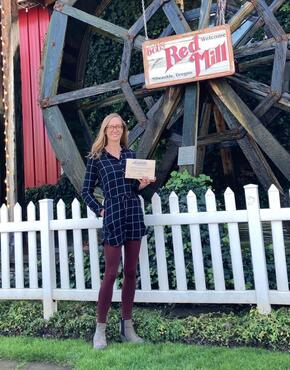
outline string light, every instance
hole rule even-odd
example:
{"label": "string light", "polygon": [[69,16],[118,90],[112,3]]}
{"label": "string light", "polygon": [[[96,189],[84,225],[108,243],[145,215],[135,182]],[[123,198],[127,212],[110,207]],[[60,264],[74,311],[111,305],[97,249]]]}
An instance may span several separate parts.
{"label": "string light", "polygon": [[3,97],[2,100],[4,108],[4,113],[3,117],[4,121],[4,146],[6,161],[6,176],[4,182],[6,186],[6,196],[5,198],[8,209],[10,207],[9,200],[9,193],[10,189],[9,182],[10,181],[9,177],[11,173],[9,166],[9,154],[8,137],[9,115],[8,90],[9,88],[8,84],[9,82],[7,77],[9,68],[9,60],[8,51],[6,50],[7,40],[9,40],[9,34],[5,31],[9,29],[10,16],[5,16],[5,14],[10,15],[10,9],[8,4],[9,9],[5,9],[5,3],[0,4],[1,14],[1,37],[0,37],[2,49],[1,51],[2,67],[1,69],[2,71]]}

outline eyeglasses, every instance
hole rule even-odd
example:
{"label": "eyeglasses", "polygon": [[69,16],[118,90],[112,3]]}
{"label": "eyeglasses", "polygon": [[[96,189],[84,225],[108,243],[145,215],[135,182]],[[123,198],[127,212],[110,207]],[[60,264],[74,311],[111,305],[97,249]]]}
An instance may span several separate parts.
{"label": "eyeglasses", "polygon": [[115,130],[114,129],[119,131],[123,130],[123,125],[107,125],[107,129],[111,131]]}

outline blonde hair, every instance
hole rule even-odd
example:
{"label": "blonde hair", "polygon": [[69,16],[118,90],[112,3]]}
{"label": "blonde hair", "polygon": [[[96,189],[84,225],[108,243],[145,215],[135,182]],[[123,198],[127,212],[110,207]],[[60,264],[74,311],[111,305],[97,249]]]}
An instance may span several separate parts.
{"label": "blonde hair", "polygon": [[119,114],[115,113],[110,113],[112,114],[107,115],[102,122],[102,123],[97,136],[92,146],[91,151],[89,154],[89,157],[99,158],[101,154],[102,151],[107,144],[107,142],[106,129],[110,121],[114,118],[120,118],[121,121],[123,126],[123,132],[120,140],[120,144],[126,148],[128,148],[128,130],[126,125],[124,121]]}

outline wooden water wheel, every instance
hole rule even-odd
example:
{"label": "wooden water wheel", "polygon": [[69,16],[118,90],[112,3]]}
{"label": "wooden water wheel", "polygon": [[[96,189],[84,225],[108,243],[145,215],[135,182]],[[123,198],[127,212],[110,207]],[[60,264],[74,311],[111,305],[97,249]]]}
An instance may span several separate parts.
{"label": "wooden water wheel", "polygon": [[[158,142],[167,132],[168,144],[158,171],[159,185],[163,183],[176,160],[179,146],[197,145],[196,165],[188,167],[192,174],[198,174],[202,171],[206,145],[231,141],[238,144],[251,166],[261,184],[266,188],[273,184],[283,191],[271,167],[277,168],[290,183],[290,154],[274,137],[267,128],[265,123],[274,119],[280,111],[290,112],[290,96],[287,92],[289,81],[289,35],[286,34],[274,15],[284,1],[274,0],[269,7],[263,0],[247,1],[239,8],[234,1],[217,0],[217,3],[202,0],[200,7],[182,13],[175,0],[153,0],[146,9],[147,22],[156,12],[164,12],[168,20],[168,25],[160,36],[190,32],[190,25],[195,20],[200,29],[206,28],[214,16],[216,24],[224,23],[225,7],[232,33],[244,26],[245,30],[240,32],[239,38],[234,42],[234,53],[236,61],[236,74],[230,77],[169,87],[160,91],[157,99],[154,91],[147,90],[144,86],[144,74],[129,75],[132,50],[140,51],[145,38],[141,35],[144,25],[142,15],[128,30],[104,20],[100,16],[111,0],[60,0],[55,3],[45,48],[41,88],[41,104],[49,137],[58,158],[66,174],[76,189],[80,190],[85,169],[84,162],[67,123],[67,117],[72,114],[78,116],[83,138],[86,142],[88,151],[92,138],[82,110],[81,100],[85,98],[90,99],[108,92],[114,92],[127,101],[136,120],[136,124],[130,132],[129,141],[132,145],[138,138],[138,156],[144,158],[153,158]],[[83,87],[83,79],[90,32],[96,32],[124,45],[119,77],[117,80],[90,87]],[[245,71],[268,63],[272,64],[272,76],[270,85],[249,78],[244,75]],[[230,149],[222,146],[221,153],[225,174],[232,161]],[[240,91],[245,92],[256,102],[255,109],[250,109],[241,97]],[[256,31],[264,27],[266,36],[261,42],[250,42]],[[172,133],[168,138],[168,132],[178,120],[182,120],[182,134]],[[213,111],[217,133],[208,133],[209,121]],[[139,102],[144,98],[148,108],[146,113]],[[114,96],[106,99],[107,103],[114,100]],[[200,97],[200,87],[204,93]],[[268,159],[272,162],[270,167]]]}

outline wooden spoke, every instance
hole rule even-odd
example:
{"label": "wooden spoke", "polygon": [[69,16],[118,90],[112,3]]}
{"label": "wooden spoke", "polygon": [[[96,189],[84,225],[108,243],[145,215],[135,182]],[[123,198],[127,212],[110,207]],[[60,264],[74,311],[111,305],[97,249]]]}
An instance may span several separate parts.
{"label": "wooden spoke", "polygon": [[[256,98],[260,100],[266,97],[270,92],[270,87],[267,85],[249,78],[245,76],[243,76],[239,74],[235,74],[235,76],[233,76],[227,77],[228,80],[238,86],[242,88],[248,92]],[[288,112],[290,112],[290,94],[286,93],[282,93],[282,95],[275,105],[277,107]]]}
{"label": "wooden spoke", "polygon": [[[277,179],[264,156],[260,149],[256,143],[248,133],[240,139],[237,142],[244,154],[264,189],[268,190],[273,183],[278,188],[281,193],[283,193],[283,190]],[[225,121],[230,129],[237,129],[241,126],[238,121],[222,102],[217,95],[213,94],[212,93],[212,97],[215,103],[222,114]]]}
{"label": "wooden spoke", "polygon": [[275,49],[275,53],[273,69],[272,74],[271,86],[269,95],[255,108],[254,112],[258,117],[262,117],[272,106],[276,101],[278,101],[282,93],[283,79],[285,69],[287,52],[288,42],[286,34],[273,14],[264,1],[265,0],[251,0],[260,15],[264,20],[269,30],[274,37],[277,43]]}
{"label": "wooden spoke", "polygon": [[[114,104],[126,101],[126,96],[122,93],[120,93],[102,100],[94,101],[87,103],[81,104],[79,107],[84,110],[87,111],[85,110],[97,109],[109,106],[111,106]],[[164,90],[164,88],[157,89],[155,90],[154,88],[154,91],[143,88],[143,89],[134,90],[134,96],[137,98],[144,98],[148,96],[151,96],[153,92],[154,93]]]}
{"label": "wooden spoke", "polygon": [[91,134],[91,131],[87,122],[84,115],[83,111],[80,108],[78,111],[78,114],[82,130],[87,146],[87,147],[89,151],[93,143],[93,138]]}
{"label": "wooden spoke", "polygon": [[[281,187],[266,159],[263,151],[290,182],[290,154],[283,148],[258,118],[263,116],[263,123],[267,124],[277,116],[281,110],[290,112],[290,95],[287,91],[289,86],[290,68],[289,56],[290,34],[287,36],[273,14],[285,1],[274,0],[269,7],[264,0],[246,0],[241,8],[237,8],[231,0],[220,0],[216,2],[201,0],[199,8],[182,13],[174,0],[152,0],[145,11],[147,22],[159,11],[164,11],[169,23],[159,37],[192,31],[188,22],[199,20],[199,30],[211,25],[210,18],[214,12],[218,13],[219,25],[225,17],[225,4],[230,18],[229,22],[232,32],[238,29],[246,20],[252,23],[236,42],[234,53],[240,73],[267,64],[273,64],[271,87],[237,73],[224,79],[210,80],[206,83],[210,88],[204,91],[212,95],[213,103],[208,96],[203,97],[199,126],[199,83],[189,84],[182,86],[149,90],[144,87],[144,74],[130,76],[130,65],[133,48],[140,52],[145,38],[139,34],[144,26],[143,14],[128,30],[98,17],[112,0],[100,0],[94,10],[93,2],[83,2],[81,7],[75,8],[75,0],[58,0],[55,5],[45,51],[45,61],[42,80],[41,102],[48,132],[54,148],[68,176],[76,188],[80,189],[84,168],[80,156],[59,109],[58,104],[78,101],[75,107],[86,143],[88,149],[92,143],[92,137],[84,114],[85,110],[102,108],[126,101],[137,120],[136,124],[129,133],[130,146],[139,138],[137,154],[141,158],[151,158],[162,135],[169,137],[165,154],[166,160],[159,164],[159,181],[154,186],[162,185],[175,162],[179,146],[192,146],[196,152],[195,165],[188,168],[192,174],[198,174],[202,171],[207,145],[214,144],[221,149],[225,176],[233,173],[233,165],[230,152],[222,143],[239,145],[263,186],[267,188],[273,183],[282,191]],[[89,39],[94,31],[113,40],[124,44],[119,79],[94,86],[82,88],[84,79],[86,59],[88,53]],[[84,23],[90,27],[82,26],[82,32],[76,41],[64,36],[74,21],[67,26],[69,17]],[[257,108],[252,112],[230,85],[238,86],[238,92],[243,89],[249,95],[257,99]],[[268,39],[243,46],[254,32],[265,25]],[[212,109],[217,132],[208,134]],[[174,123],[181,121],[183,116],[182,135],[175,133]],[[149,110],[146,115],[137,99],[143,98]],[[72,73],[60,75],[67,65],[71,67]],[[115,92],[104,99],[98,98],[102,93]],[[64,150],[77,153],[69,159]],[[63,87],[57,96],[58,86]],[[65,42],[73,47],[65,48]],[[73,75],[76,81],[71,81]]]}
{"label": "wooden spoke", "polygon": [[247,19],[254,10],[255,9],[252,3],[248,1],[246,1],[236,14],[229,20],[228,24],[230,25],[231,29],[232,33],[233,32],[238,29],[245,19]]}
{"label": "wooden spoke", "polygon": [[290,155],[282,146],[262,124],[225,80],[221,81],[213,81],[212,79],[209,83],[218,99],[230,110],[233,115],[259,145],[280,170],[286,178],[290,181],[290,166],[287,164],[290,163]]}
{"label": "wooden spoke", "polygon": [[[128,30],[121,27],[113,24],[100,18],[89,14],[83,11],[73,7],[65,4],[61,1],[58,1],[54,8],[61,13],[74,18],[78,20],[86,23],[94,27],[97,32],[114,40],[119,42],[123,42],[128,39]],[[134,41],[134,47],[141,50],[142,44],[145,40],[145,38],[141,36],[137,36]]]}
{"label": "wooden spoke", "polygon": [[69,92],[52,96],[41,101],[41,106],[44,107],[56,105],[63,103],[67,103],[68,102],[99,95],[104,93],[113,91],[117,90],[121,88],[119,81],[113,81],[111,82],[102,84]]}
{"label": "wooden spoke", "polygon": [[121,67],[119,77],[119,79],[122,83],[122,81],[127,82],[128,80],[129,75],[130,65],[132,50],[132,41],[130,40],[126,40],[124,43],[122,59],[121,63]]}
{"label": "wooden spoke", "polygon": [[[248,45],[237,48],[234,52],[235,58],[237,58],[246,57],[261,53],[262,52],[273,50],[275,49],[276,43],[274,38],[269,38],[269,39],[257,42],[255,42],[248,44]],[[289,47],[290,45],[290,34],[287,34],[288,44]]]}
{"label": "wooden spoke", "polygon": [[[161,6],[163,4],[159,1],[161,0],[153,0],[153,2],[146,8],[145,13],[146,22],[148,22],[151,18],[158,10]],[[139,18],[134,24],[128,31],[128,33],[131,37],[132,39],[135,38],[138,33],[143,29],[144,25],[144,22],[143,13]]]}
{"label": "wooden spoke", "polygon": [[85,168],[83,160],[67,126],[62,114],[58,107],[51,107],[43,110],[47,132],[51,143],[53,148],[62,167],[69,179],[75,188],[80,191],[82,187]]}
{"label": "wooden spoke", "polygon": [[182,92],[182,88],[178,87],[179,88],[170,88],[166,89],[164,96],[158,100],[158,101],[147,114],[149,121],[147,125],[146,129],[140,141],[138,148],[138,158],[150,158],[154,151],[159,141],[160,136],[167,125],[172,114],[176,108],[181,98]]}
{"label": "wooden spoke", "polygon": [[[264,26],[264,19],[260,17],[258,17],[252,24],[252,25],[248,30],[238,42],[236,45],[236,46],[240,46],[245,45],[250,41],[254,34]],[[285,1],[286,0],[276,0],[274,1],[273,1],[269,8],[274,13],[278,10]]]}
{"label": "wooden spoke", "polygon": [[142,126],[146,124],[147,120],[147,118],[143,111],[130,86],[128,83],[125,82],[120,84],[125,97],[128,103],[138,122]]}
{"label": "wooden spoke", "polygon": [[58,87],[59,78],[60,74],[60,69],[62,60],[63,50],[68,17],[65,15],[60,13],[54,12],[51,18],[46,45],[45,44],[44,57],[46,61],[43,70],[41,87],[42,85],[41,94],[41,98],[44,99],[56,94]]}
{"label": "wooden spoke", "polygon": [[[257,10],[261,17],[269,28],[274,38],[278,38],[282,36],[282,39],[285,34],[285,33],[283,29],[275,17],[273,13],[269,7],[266,4],[264,0],[251,0],[251,1]],[[279,1],[280,4],[281,2],[281,6],[284,1]]]}

